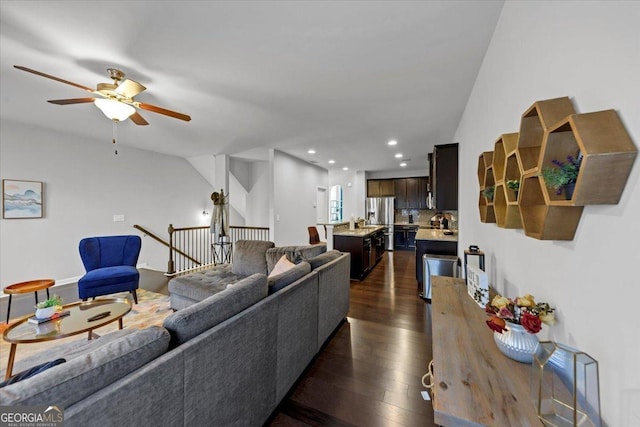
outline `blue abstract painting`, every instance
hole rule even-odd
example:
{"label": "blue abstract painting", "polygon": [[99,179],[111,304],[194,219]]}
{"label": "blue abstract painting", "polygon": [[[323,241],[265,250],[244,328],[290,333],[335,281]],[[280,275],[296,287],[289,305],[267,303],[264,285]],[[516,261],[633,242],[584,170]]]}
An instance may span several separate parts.
{"label": "blue abstract painting", "polygon": [[3,182],[3,218],[7,219],[16,218],[43,218],[43,201],[42,197],[43,189],[43,183],[39,181],[31,181],[11,180],[5,179]]}

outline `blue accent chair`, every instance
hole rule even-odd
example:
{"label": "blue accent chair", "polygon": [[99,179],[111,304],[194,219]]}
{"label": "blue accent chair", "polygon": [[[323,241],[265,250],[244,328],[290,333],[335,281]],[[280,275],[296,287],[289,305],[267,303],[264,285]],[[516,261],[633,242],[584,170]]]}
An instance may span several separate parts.
{"label": "blue accent chair", "polygon": [[137,291],[139,284],[139,273],[136,268],[137,262],[141,247],[141,237],[134,235],[93,237],[82,239],[79,244],[79,250],[82,261],[87,272],[78,282],[79,298],[86,302],[88,298],[126,291],[132,294],[137,305]]}

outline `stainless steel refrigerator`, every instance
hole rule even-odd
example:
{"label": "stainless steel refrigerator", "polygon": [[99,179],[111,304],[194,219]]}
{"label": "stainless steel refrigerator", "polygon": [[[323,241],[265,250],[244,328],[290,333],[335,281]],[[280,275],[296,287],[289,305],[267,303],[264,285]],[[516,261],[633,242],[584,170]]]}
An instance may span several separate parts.
{"label": "stainless steel refrigerator", "polygon": [[394,197],[377,197],[375,198],[367,198],[365,209],[367,221],[371,224],[384,226],[385,249],[391,251],[393,250],[394,242],[394,231],[393,227],[394,221]]}

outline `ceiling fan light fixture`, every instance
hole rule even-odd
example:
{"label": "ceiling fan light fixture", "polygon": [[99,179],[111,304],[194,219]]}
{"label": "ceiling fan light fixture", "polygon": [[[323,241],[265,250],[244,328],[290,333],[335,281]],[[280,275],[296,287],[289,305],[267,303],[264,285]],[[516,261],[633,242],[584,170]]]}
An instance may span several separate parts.
{"label": "ceiling fan light fixture", "polygon": [[130,117],[130,116],[136,112],[134,107],[116,100],[112,99],[95,99],[94,103],[110,120],[123,121]]}

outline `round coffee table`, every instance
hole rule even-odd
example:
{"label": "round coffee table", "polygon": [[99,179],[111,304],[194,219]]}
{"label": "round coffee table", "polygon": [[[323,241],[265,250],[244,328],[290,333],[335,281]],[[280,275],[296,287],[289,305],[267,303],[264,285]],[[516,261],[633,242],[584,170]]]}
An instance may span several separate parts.
{"label": "round coffee table", "polygon": [[123,328],[122,317],[130,311],[132,306],[130,300],[118,298],[106,298],[85,302],[79,302],[63,306],[63,311],[69,310],[69,315],[53,320],[39,324],[29,323],[29,317],[23,318],[5,330],[3,334],[3,339],[11,344],[7,368],[5,375],[5,380],[11,378],[17,344],[34,343],[60,339],[87,332],[89,341],[93,336],[93,330],[118,320],[119,324],[119,330]]}
{"label": "round coffee table", "polygon": [[7,312],[7,317],[6,322],[9,323],[9,318],[13,293],[14,294],[20,294],[34,292],[36,306],[38,303],[38,291],[46,289],[47,298],[50,298],[49,293],[49,288],[55,285],[55,280],[51,279],[39,279],[28,281],[10,285],[4,288],[4,293],[8,294],[9,298]]}

